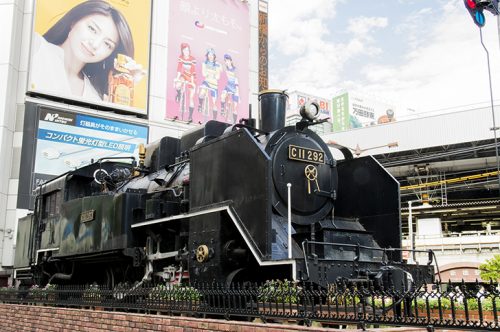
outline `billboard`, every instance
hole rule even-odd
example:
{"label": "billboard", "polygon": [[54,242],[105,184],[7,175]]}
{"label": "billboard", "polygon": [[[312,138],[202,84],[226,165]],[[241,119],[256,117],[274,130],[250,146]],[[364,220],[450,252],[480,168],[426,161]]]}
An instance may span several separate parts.
{"label": "billboard", "polygon": [[346,92],[336,96],[332,99],[333,131],[342,131],[351,129],[371,126],[379,124],[394,122],[396,121],[395,112],[395,106],[389,103],[373,98],[361,93],[356,93]]}
{"label": "billboard", "polygon": [[300,108],[310,101],[313,101],[318,103],[320,109],[319,112],[319,118],[328,118],[331,116],[330,113],[329,102],[325,99],[308,95],[297,94],[296,99],[297,97],[296,104],[296,109],[300,111]]}
{"label": "billboard", "polygon": [[292,91],[288,92],[289,100],[287,107],[287,117],[295,114],[299,114],[300,108],[308,102],[312,101],[317,102],[320,108],[320,111],[318,115],[319,119],[331,118],[330,109],[330,105],[329,101],[325,98],[320,97],[311,95],[300,91]]}
{"label": "billboard", "polygon": [[268,46],[268,0],[259,0],[259,25],[258,29],[259,33],[258,41],[259,47],[259,91],[263,91],[268,89],[268,75],[269,71],[268,64],[269,53]]}
{"label": "billboard", "polygon": [[347,130],[351,128],[350,119],[351,121],[350,114],[349,99],[348,92],[340,95],[333,98],[332,102],[333,130],[334,132]]}
{"label": "billboard", "polygon": [[73,113],[50,107],[27,103],[27,117],[25,121],[25,130],[23,135],[22,168],[21,172],[27,174],[33,174],[31,179],[22,179],[19,188],[24,194],[29,196],[34,188],[59,175],[86,165],[101,158],[135,156],[137,160],[139,144],[146,144],[148,137],[148,126],[102,118],[84,114]]}
{"label": "billboard", "polygon": [[170,0],[168,37],[169,43],[167,58],[167,107],[164,119],[177,119],[190,122],[204,123],[209,120],[216,120],[235,124],[239,119],[248,117],[249,91],[250,20],[248,3],[237,0]]}
{"label": "billboard", "polygon": [[35,4],[29,68],[28,91],[64,99],[109,107],[140,114],[147,114],[147,108],[151,4],[150,0],[37,0]]}

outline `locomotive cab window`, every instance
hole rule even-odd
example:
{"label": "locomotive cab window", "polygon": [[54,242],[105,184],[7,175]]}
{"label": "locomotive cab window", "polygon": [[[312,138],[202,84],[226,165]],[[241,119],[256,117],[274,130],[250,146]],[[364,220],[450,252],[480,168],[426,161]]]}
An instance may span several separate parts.
{"label": "locomotive cab window", "polygon": [[45,195],[44,194],[42,205],[43,203],[42,215],[42,219],[44,219],[55,216],[59,214],[59,208],[61,201],[61,195],[60,191],[55,191],[49,194]]}

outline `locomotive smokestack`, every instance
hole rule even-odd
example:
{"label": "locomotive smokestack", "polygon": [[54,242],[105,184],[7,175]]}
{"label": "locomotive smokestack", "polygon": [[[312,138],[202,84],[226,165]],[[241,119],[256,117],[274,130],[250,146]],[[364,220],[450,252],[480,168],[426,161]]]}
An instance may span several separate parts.
{"label": "locomotive smokestack", "polygon": [[264,90],[259,95],[259,129],[267,132],[271,132],[283,128],[285,124],[286,109],[288,96],[285,91],[279,90]]}

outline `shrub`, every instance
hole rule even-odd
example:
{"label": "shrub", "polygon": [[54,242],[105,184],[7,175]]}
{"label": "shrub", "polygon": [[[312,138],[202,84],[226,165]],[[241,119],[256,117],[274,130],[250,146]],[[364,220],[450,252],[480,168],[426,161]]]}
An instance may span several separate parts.
{"label": "shrub", "polygon": [[359,294],[356,288],[351,289],[347,288],[342,290],[338,288],[336,284],[329,284],[328,287],[327,300],[328,304],[333,305],[351,306],[355,304],[361,303],[361,297],[357,294]]}
{"label": "shrub", "polygon": [[[493,311],[494,307],[493,306],[493,298],[486,298],[481,302],[483,311]],[[500,309],[500,298],[496,298],[494,299],[495,303],[495,308],[498,312]]]}
{"label": "shrub", "polygon": [[14,287],[10,286],[8,287],[0,287],[0,294],[11,293],[11,292],[15,292],[17,290]]}
{"label": "shrub", "polygon": [[56,290],[56,287],[58,287],[54,284],[50,284],[50,283],[46,285],[43,289],[43,290],[48,291],[52,291]]}
{"label": "shrub", "polygon": [[113,297],[116,299],[122,300],[123,299],[130,293],[132,289],[132,285],[128,282],[121,282],[123,283],[118,283],[113,289]]}
{"label": "shrub", "polygon": [[40,288],[40,286],[36,284],[35,284],[31,286],[28,293],[28,296],[32,298],[38,298],[42,296],[42,288]]}
{"label": "shrub", "polygon": [[285,279],[286,280],[270,280],[266,281],[263,285],[258,288],[258,295],[257,297],[259,301],[263,302],[284,303],[295,304],[299,303],[299,300],[301,289],[297,282],[290,281]]}
{"label": "shrub", "polygon": [[87,286],[83,292],[82,296],[83,300],[88,301],[97,301],[101,300],[102,296],[98,283],[94,283]]}
{"label": "shrub", "polygon": [[199,301],[201,298],[201,293],[195,288],[191,286],[173,285],[168,284],[168,285],[163,284],[159,284],[152,289],[149,294],[149,298],[153,300],[188,301]]}
{"label": "shrub", "polygon": [[390,298],[375,298],[373,302],[376,309],[386,309],[391,308],[393,302],[392,298],[388,297]]}
{"label": "shrub", "polygon": [[43,295],[45,299],[46,298],[50,300],[54,300],[55,299],[55,295],[56,285],[54,284],[50,284],[49,282],[42,290],[42,297]]}
{"label": "shrub", "polygon": [[8,287],[1,287],[0,290],[0,301],[3,297],[3,299],[11,299],[16,297],[17,295],[17,291],[14,287],[10,286]]}
{"label": "shrub", "polygon": [[[449,298],[441,297],[442,298],[432,297],[425,298],[419,297],[421,298],[417,298],[417,308],[421,311],[427,310],[427,308],[431,309],[431,310],[435,309],[439,309],[440,306],[442,310],[450,310],[452,306],[452,302]],[[455,309],[457,309],[461,306],[464,307],[459,301],[455,300],[454,305]],[[413,310],[416,302],[412,299],[412,308]]]}

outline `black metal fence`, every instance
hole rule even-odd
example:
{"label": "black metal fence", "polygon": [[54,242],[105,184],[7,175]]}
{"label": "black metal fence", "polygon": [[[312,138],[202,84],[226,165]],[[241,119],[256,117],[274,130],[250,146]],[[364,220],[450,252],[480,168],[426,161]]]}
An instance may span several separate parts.
{"label": "black metal fence", "polygon": [[218,284],[162,285],[119,285],[111,290],[95,284],[83,286],[49,285],[43,288],[34,286],[29,289],[0,288],[0,301],[5,303],[55,305],[73,307],[100,307],[108,309],[143,312],[162,312],[173,315],[180,314],[214,317],[219,316],[228,319],[259,318],[264,321],[295,320],[299,324],[309,325],[314,321],[326,324],[356,324],[362,327],[369,325],[420,326],[431,328],[454,328],[476,330],[500,330],[498,311],[500,307],[500,292],[497,284],[490,284],[483,286],[479,284],[467,285],[438,284],[404,292],[393,289],[377,289],[368,285],[351,285],[340,283],[330,285],[327,289],[285,281],[270,281],[263,284],[236,284],[229,287]]}

